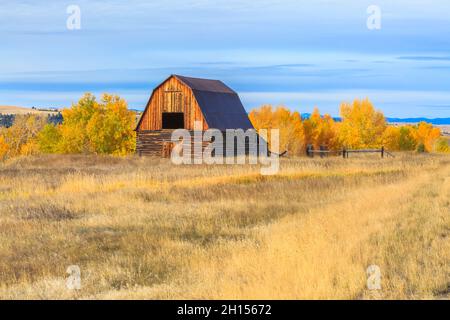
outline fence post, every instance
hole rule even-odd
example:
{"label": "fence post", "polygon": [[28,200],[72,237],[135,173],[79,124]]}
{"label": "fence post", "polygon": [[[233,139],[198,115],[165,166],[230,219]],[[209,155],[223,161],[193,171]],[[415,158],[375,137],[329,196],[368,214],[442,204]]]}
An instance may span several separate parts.
{"label": "fence post", "polygon": [[307,156],[313,158],[314,156],[314,149],[313,145],[309,144],[308,143],[306,150]]}
{"label": "fence post", "polygon": [[[318,148],[320,148],[320,151],[325,151],[325,146],[322,145]],[[325,157],[325,153],[324,152],[320,152],[320,157],[323,158]]]}
{"label": "fence post", "polygon": [[346,157],[346,149],[347,148],[343,147],[343,151],[342,152],[344,160]]}
{"label": "fence post", "polygon": [[384,158],[384,146],[382,146],[381,151],[381,158]]}

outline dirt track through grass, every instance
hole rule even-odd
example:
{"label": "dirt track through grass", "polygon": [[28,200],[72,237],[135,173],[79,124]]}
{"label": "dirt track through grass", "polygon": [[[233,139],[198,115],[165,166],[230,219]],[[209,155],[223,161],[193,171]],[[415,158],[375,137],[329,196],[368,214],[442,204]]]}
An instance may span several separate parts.
{"label": "dirt track through grass", "polygon": [[[450,162],[448,157],[401,155],[394,159],[292,159],[283,161],[279,176],[261,177],[257,166],[172,166],[167,160],[73,156],[61,156],[20,159],[0,166],[0,298],[329,298],[374,298],[373,294],[365,290],[365,269],[370,264],[378,264],[382,270],[383,290],[375,297],[396,298],[423,298],[444,297],[448,294],[449,272],[449,192]],[[78,264],[82,271],[82,290],[75,292],[65,289],[66,267]]]}

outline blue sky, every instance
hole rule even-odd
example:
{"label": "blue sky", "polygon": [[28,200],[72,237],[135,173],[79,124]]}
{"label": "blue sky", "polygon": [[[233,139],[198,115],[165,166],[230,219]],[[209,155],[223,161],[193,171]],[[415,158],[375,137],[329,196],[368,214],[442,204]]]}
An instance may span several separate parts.
{"label": "blue sky", "polygon": [[[85,92],[99,94],[103,92],[116,93],[126,98],[132,108],[143,108],[154,86],[171,74],[221,79],[239,93],[247,110],[266,103],[284,105],[301,112],[309,112],[317,105],[322,112],[338,116],[339,102],[368,97],[390,117],[450,117],[450,2],[446,0],[389,0],[320,0],[316,1],[230,0],[103,1],[97,0],[81,1],[49,0],[45,1],[17,0],[0,0],[0,105],[68,107]],[[81,8],[81,30],[66,29],[67,5],[76,4]],[[369,30],[366,25],[368,5],[377,5],[381,10],[381,30]]]}

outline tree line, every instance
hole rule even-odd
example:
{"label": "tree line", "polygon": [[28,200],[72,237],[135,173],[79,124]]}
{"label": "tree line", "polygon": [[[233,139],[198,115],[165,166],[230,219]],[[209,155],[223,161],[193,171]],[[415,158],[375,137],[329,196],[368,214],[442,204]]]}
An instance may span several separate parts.
{"label": "tree line", "polygon": [[[249,117],[256,129],[280,129],[280,149],[287,150],[290,155],[305,155],[306,145],[313,145],[315,149],[324,146],[330,150],[338,150],[344,147],[348,149],[375,148],[382,146],[391,151],[416,150],[420,152],[450,152],[448,141],[441,137],[441,131],[430,124],[423,122],[416,125],[408,125],[396,126],[388,125],[382,112],[376,110],[369,99],[340,104],[341,121],[337,121],[327,114],[321,115],[317,108],[306,120],[300,114],[281,106],[275,108],[269,105],[265,105],[250,112]],[[93,94],[85,94],[77,103],[62,111],[62,122],[50,121],[45,117],[31,114],[27,115],[16,115],[11,126],[0,128],[0,160],[21,155],[31,155],[43,153],[72,154],[83,153],[125,155],[134,153],[136,145],[135,132],[136,116],[134,112],[129,110],[125,100],[115,95],[104,94],[99,102]]]}
{"label": "tree line", "polygon": [[291,155],[304,155],[307,145],[312,145],[316,150],[323,146],[330,150],[340,150],[345,147],[349,149],[379,148],[383,146],[390,151],[410,151],[415,150],[419,152],[450,152],[448,141],[441,137],[440,129],[435,127],[425,121],[415,125],[388,125],[383,113],[375,109],[373,105],[368,99],[356,100],[351,103],[341,103],[340,112],[341,121],[337,121],[327,114],[322,116],[316,107],[308,119],[303,119],[298,112],[293,112],[282,106],[274,108],[270,105],[263,106],[250,112],[249,117],[256,129],[263,128],[280,128],[280,149],[288,150]]}
{"label": "tree line", "polygon": [[53,153],[64,154],[85,153],[123,155],[134,153],[135,147],[135,132],[133,131],[135,123],[135,113],[128,110],[126,101],[115,95],[104,94],[98,102],[93,94],[85,94],[77,103],[62,111],[63,123],[50,123],[43,117],[31,114],[27,115],[17,115],[13,125],[8,128],[0,128],[0,159],[23,155],[32,155],[42,153]]}
{"label": "tree line", "polygon": [[[4,127],[8,128],[12,126],[13,125],[15,120],[18,115],[14,114],[4,114],[0,113],[0,127]],[[62,114],[59,112],[55,114],[49,114],[46,116],[47,120],[48,123],[57,124],[61,124],[63,119]]]}

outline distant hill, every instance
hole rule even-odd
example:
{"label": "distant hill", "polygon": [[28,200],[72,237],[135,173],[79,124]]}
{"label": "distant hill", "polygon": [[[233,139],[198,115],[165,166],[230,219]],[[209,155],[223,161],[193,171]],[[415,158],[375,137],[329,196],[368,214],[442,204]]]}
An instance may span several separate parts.
{"label": "distant hill", "polygon": [[43,117],[47,118],[48,123],[58,124],[62,122],[63,120],[62,114],[57,110],[52,108],[44,109],[29,108],[13,106],[0,106],[0,128],[3,127],[9,128],[8,127],[12,126],[15,120],[16,116],[20,115],[33,114]]}
{"label": "distant hill", "polygon": [[[400,118],[386,117],[386,120],[390,123],[410,123],[410,124],[422,122],[422,121],[436,125],[450,125],[450,118],[426,118],[422,117],[412,118]],[[307,119],[312,115],[309,113],[303,113],[305,114],[301,114],[302,118],[303,119]],[[333,117],[334,120],[339,122],[342,119],[339,117]]]}
{"label": "distant hill", "polygon": [[55,114],[59,111],[56,110],[44,109],[36,109],[24,107],[14,106],[0,106],[0,114],[31,114],[29,113],[38,114]]}
{"label": "distant hill", "polygon": [[388,122],[393,123],[418,123],[423,121],[424,122],[430,123],[436,125],[450,125],[450,118],[425,118],[421,117],[417,118],[393,118],[387,117],[389,118],[386,118]]}

